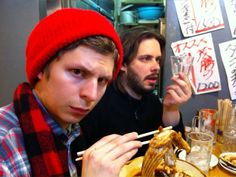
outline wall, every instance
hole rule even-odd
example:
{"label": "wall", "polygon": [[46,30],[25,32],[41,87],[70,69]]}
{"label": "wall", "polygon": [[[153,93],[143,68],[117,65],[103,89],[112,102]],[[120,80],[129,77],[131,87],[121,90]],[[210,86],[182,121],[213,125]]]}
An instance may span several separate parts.
{"label": "wall", "polygon": [[71,0],[71,6],[74,7],[86,9],[91,9],[95,10],[99,12],[103,15],[107,17],[109,20],[113,20],[113,14],[114,6],[114,2],[110,0]]}
{"label": "wall", "polygon": [[12,96],[15,89],[18,84],[26,80],[25,69],[25,48],[27,37],[29,33],[33,27],[37,22],[39,18],[39,9],[38,0],[1,0],[0,11],[0,64],[0,106],[7,104],[12,100]]}
{"label": "wall", "polygon": [[[218,44],[232,39],[227,18],[225,8],[222,0],[218,0],[220,1],[222,16],[223,14],[223,19],[225,24],[225,28],[217,31],[211,32],[212,34],[214,45],[218,66],[220,73],[220,77],[222,86],[222,90],[218,92],[211,93],[199,95],[193,95],[188,103],[184,104],[181,109],[183,116],[184,123],[190,126],[191,120],[198,110],[202,108],[217,108],[217,99],[221,99],[230,98],[225,70],[224,69],[219,49]],[[167,0],[166,23],[166,38],[167,42],[166,47],[166,57],[163,70],[164,70],[164,81],[162,93],[165,94],[165,87],[171,83],[170,79],[172,74],[171,75],[171,70],[169,58],[173,53],[171,47],[171,43],[185,38],[182,35],[178,21],[174,3],[174,0]]]}

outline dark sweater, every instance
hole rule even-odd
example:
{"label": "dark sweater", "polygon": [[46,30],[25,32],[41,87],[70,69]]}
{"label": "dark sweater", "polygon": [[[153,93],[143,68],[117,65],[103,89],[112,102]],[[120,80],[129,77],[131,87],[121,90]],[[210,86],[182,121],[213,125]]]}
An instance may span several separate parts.
{"label": "dark sweater", "polygon": [[[123,134],[135,131],[139,134],[145,133],[151,131],[158,129],[159,126],[163,126],[162,118],[163,106],[160,101],[158,97],[151,93],[146,95],[141,100],[137,100],[119,91],[111,84],[107,89],[106,93],[101,100],[88,116],[81,121],[81,125],[83,133],[88,144],[90,146],[106,135],[113,134]],[[173,128],[177,131],[179,131],[183,134],[184,132],[184,128],[183,124],[182,117],[180,123]],[[138,152],[135,157],[144,155],[149,145],[144,145]],[[152,137],[147,137],[148,140]],[[142,139],[143,142],[146,139]]]}

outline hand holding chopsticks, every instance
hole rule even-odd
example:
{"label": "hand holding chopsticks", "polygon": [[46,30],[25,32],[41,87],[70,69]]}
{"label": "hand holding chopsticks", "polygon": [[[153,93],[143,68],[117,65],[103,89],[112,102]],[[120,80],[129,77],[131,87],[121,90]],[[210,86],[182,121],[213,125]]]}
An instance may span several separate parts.
{"label": "hand holding chopsticks", "polygon": [[[152,135],[159,132],[159,130],[155,130],[155,131],[148,132],[143,134],[138,135],[137,138],[138,139]],[[84,154],[85,150],[83,151],[77,152],[78,159],[77,157],[75,160],[75,161],[79,161],[82,160],[82,155]],[[163,128],[163,130],[168,130],[172,129],[172,126],[168,126],[168,127]],[[149,144],[149,141],[145,141],[141,143],[143,144],[141,145]]]}

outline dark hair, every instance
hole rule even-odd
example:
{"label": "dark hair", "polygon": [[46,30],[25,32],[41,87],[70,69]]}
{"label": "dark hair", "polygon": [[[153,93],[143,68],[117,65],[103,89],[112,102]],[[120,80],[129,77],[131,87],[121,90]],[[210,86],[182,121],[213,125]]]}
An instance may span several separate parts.
{"label": "dark hair", "polygon": [[114,43],[110,38],[102,36],[89,36],[91,37],[84,38],[77,41],[67,46],[60,50],[57,54],[57,56],[59,56],[66,52],[66,51],[74,49],[80,45],[84,45],[94,50],[99,53],[104,54],[109,54],[113,53],[114,54],[114,58],[115,62],[115,64],[118,58],[118,52]]}
{"label": "dark hair", "polygon": [[164,58],[165,46],[165,41],[164,37],[156,32],[154,28],[149,27],[145,26],[139,26],[128,29],[121,34],[121,40],[123,47],[123,51],[124,55],[123,60],[123,64],[127,64],[127,65],[134,59],[137,54],[140,43],[144,40],[147,39],[155,38],[160,44],[162,56],[161,58],[161,62],[162,62]]}
{"label": "dark hair", "polygon": [[70,44],[63,48],[55,54],[52,58],[45,66],[44,70],[46,74],[47,79],[50,76],[49,69],[50,62],[54,59],[58,58],[66,52],[72,50],[81,45],[87,46],[88,47],[92,49],[101,54],[107,55],[113,53],[114,55],[114,70],[116,67],[117,61],[119,56],[118,55],[118,51],[115,44],[110,38],[102,36],[91,36],[79,40]]}

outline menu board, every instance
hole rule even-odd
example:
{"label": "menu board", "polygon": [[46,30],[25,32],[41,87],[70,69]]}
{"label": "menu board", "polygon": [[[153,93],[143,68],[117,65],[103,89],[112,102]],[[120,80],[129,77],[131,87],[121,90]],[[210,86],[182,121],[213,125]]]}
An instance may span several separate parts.
{"label": "menu board", "polygon": [[224,22],[223,20],[219,2],[218,0],[175,0],[174,2],[179,22],[182,32],[185,37],[192,36],[224,28]]}

